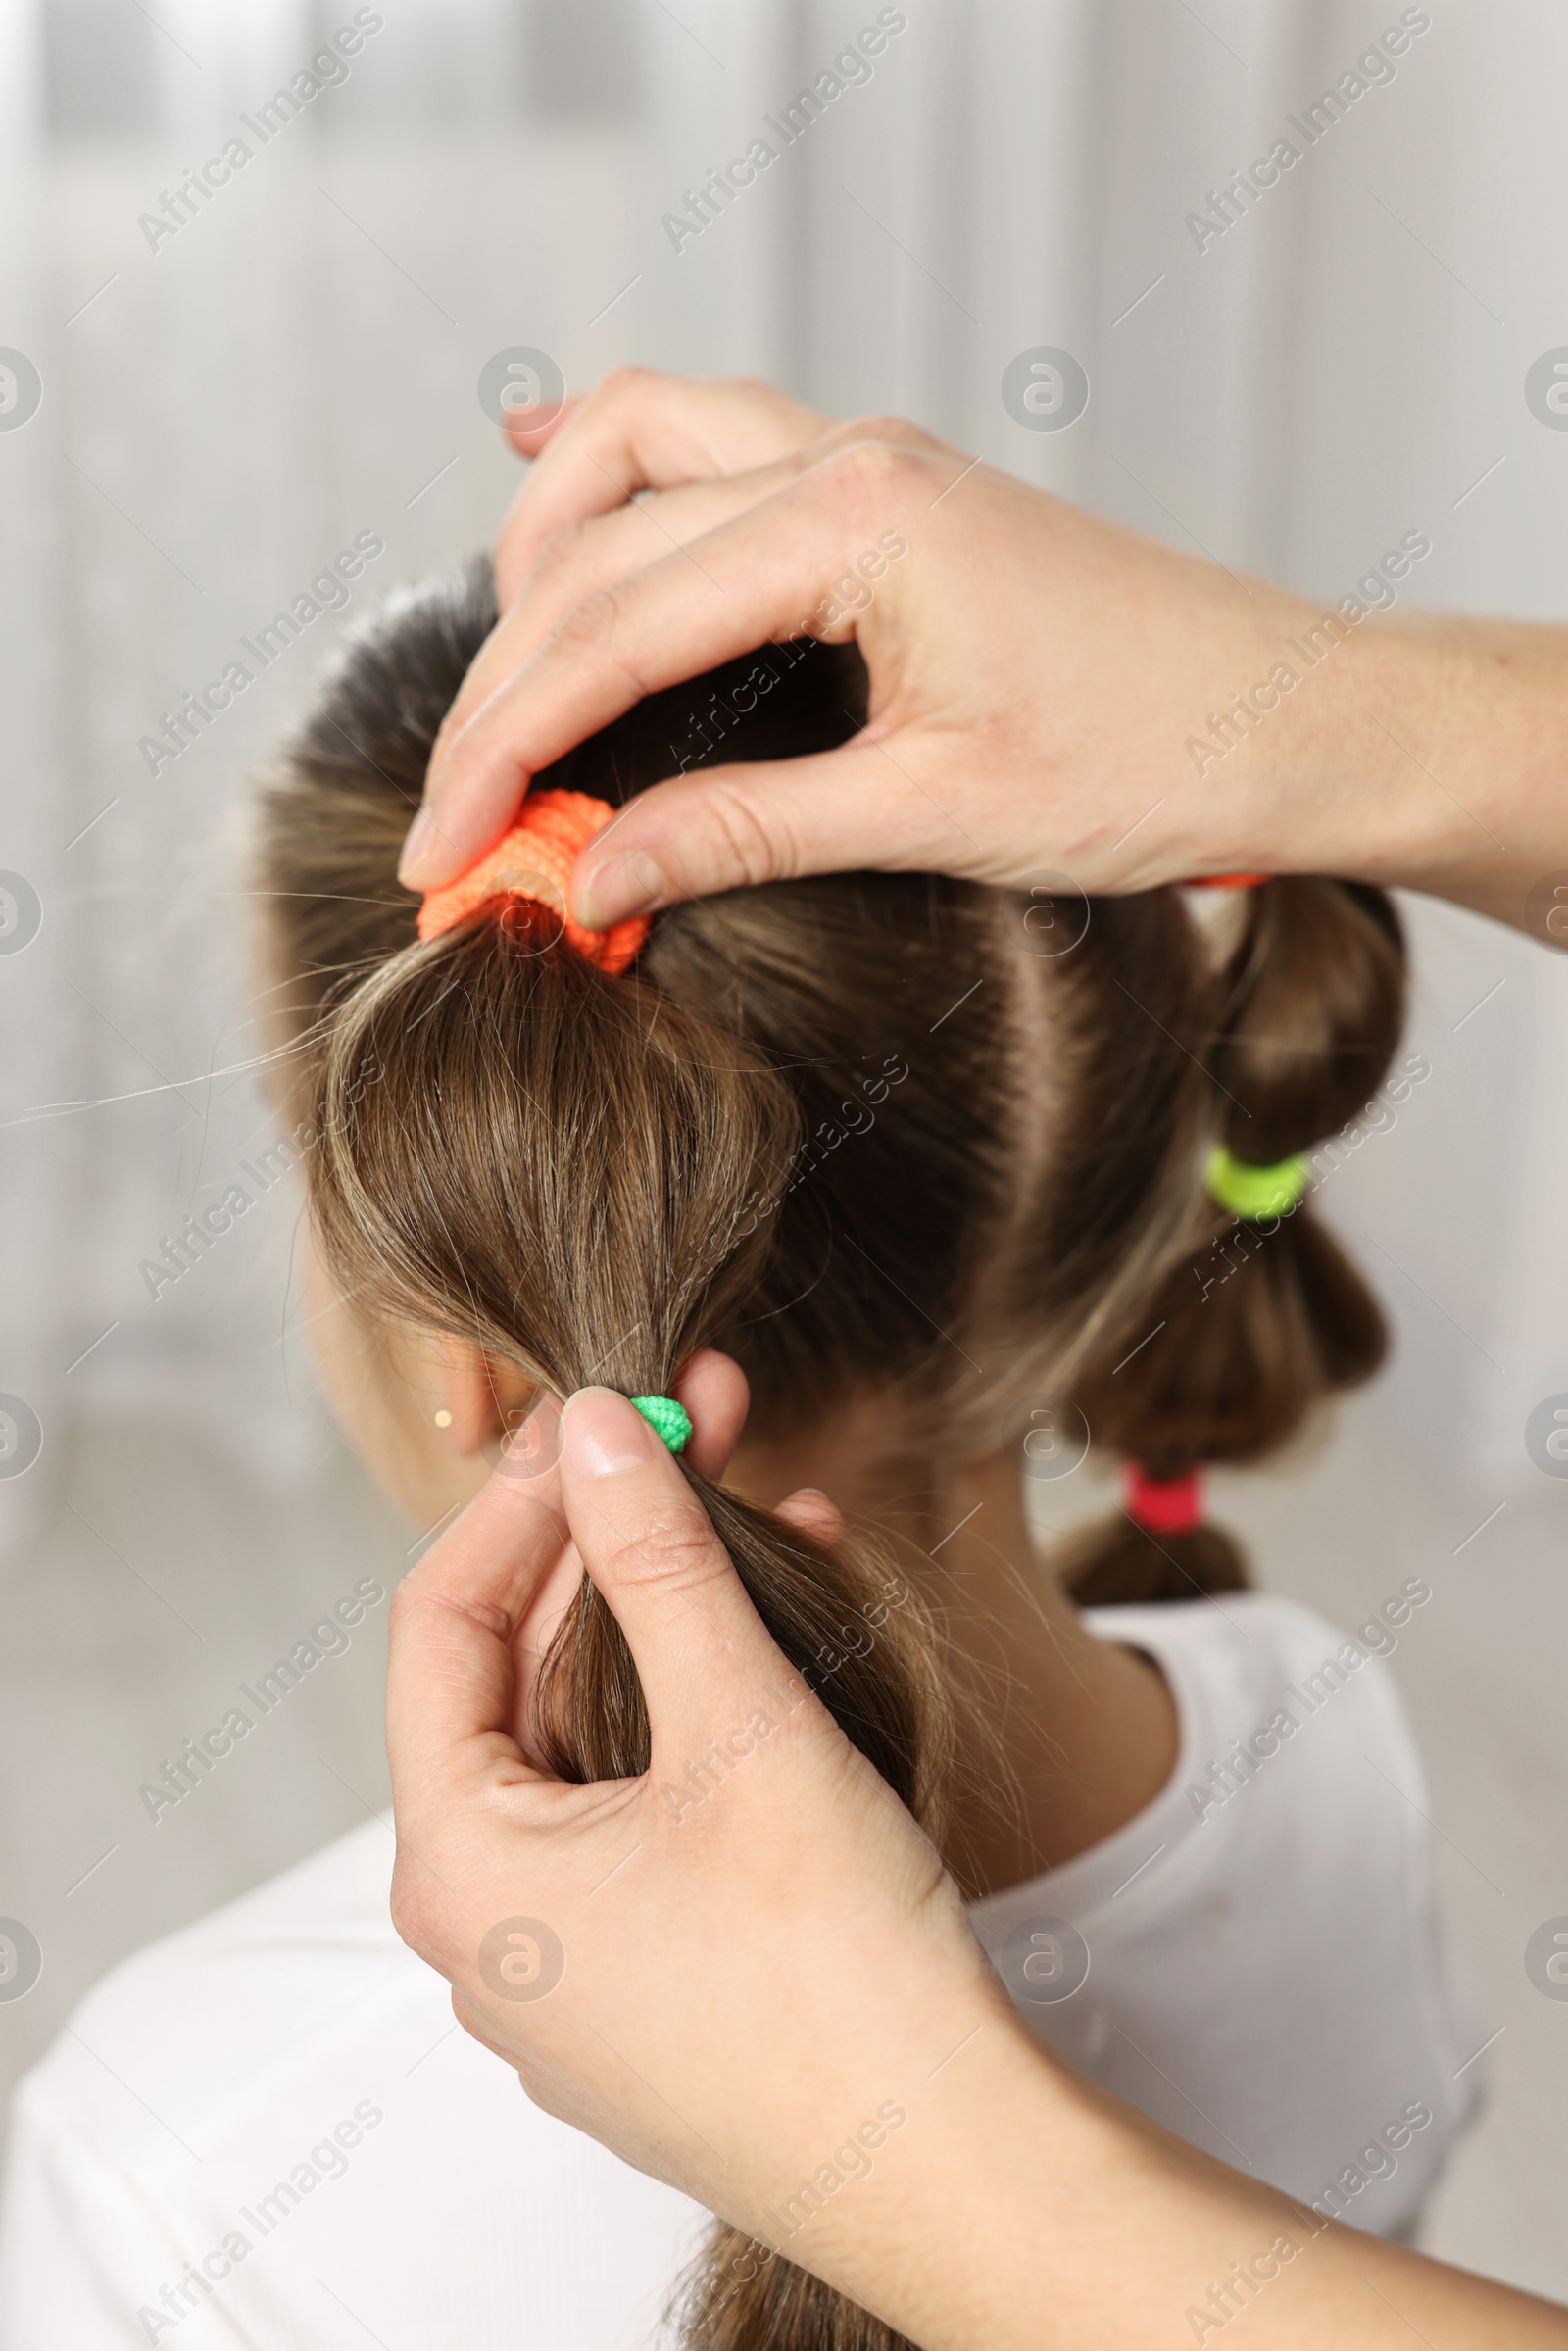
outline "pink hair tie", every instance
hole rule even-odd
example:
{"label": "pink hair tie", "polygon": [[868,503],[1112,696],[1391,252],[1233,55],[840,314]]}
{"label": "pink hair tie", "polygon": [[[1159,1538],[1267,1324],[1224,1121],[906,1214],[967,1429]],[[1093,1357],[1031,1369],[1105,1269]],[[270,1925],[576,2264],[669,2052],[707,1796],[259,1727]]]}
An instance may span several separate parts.
{"label": "pink hair tie", "polygon": [[1129,1460],[1123,1463],[1123,1507],[1129,1519],[1152,1535],[1177,1535],[1191,1532],[1203,1524],[1206,1513],[1201,1471],[1196,1468],[1180,1476],[1164,1479],[1152,1477],[1140,1462]]}
{"label": "pink hair tie", "polygon": [[452,883],[425,894],[417,918],[418,936],[422,942],[438,937],[497,898],[517,897],[547,906],[559,917],[564,942],[608,974],[621,973],[640,952],[652,924],[649,915],[634,916],[602,932],[576,923],[567,910],[568,880],[580,852],[617,813],[609,804],[577,792],[549,789],[529,794],[510,830],[466,872]]}

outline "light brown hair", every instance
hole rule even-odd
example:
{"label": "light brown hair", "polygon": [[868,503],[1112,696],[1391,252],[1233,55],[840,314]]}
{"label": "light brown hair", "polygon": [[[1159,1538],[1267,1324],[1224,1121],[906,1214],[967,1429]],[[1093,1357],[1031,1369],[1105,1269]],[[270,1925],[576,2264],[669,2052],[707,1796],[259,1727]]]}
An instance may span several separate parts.
{"label": "light brown hair", "polygon": [[[763,1437],[819,1423],[858,1392],[897,1388],[927,1429],[934,1458],[977,1458],[1020,1438],[1041,1398],[1085,1414],[1096,1441],[1170,1476],[1204,1461],[1254,1462],[1290,1439],[1316,1400],[1370,1374],[1385,1344],[1376,1304],[1306,1204],[1276,1225],[1223,1285],[1203,1284],[1204,1257],[1235,1223],[1202,1191],[1203,1152],[1217,1140],[1255,1164],[1303,1149],[1355,1116],[1385,1072],[1402,1018],[1403,958],[1396,917],[1381,893],[1323,880],[1276,881],[1249,894],[1230,952],[1217,959],[1175,890],[1091,904],[1077,944],[1052,955],[1032,897],[926,875],[849,874],[742,892],[664,912],[630,971],[609,979],[562,944],[550,909],[511,900],[421,946],[394,868],[437,729],[496,613],[487,564],[396,601],[351,647],[266,791],[260,865],[316,1147],[308,1154],[312,1213],[329,1270],[359,1311],[471,1341],[561,1397],[589,1381],[664,1394],[695,1347],[721,1345],[743,1363]],[[874,1604],[887,1565],[860,1535],[828,1553],[744,1499],[687,1471],[774,1638],[917,1816],[937,1835],[954,1743],[937,1630],[916,1603],[897,1608],[862,1652],[840,1630]],[[537,779],[619,804],[681,765],[819,752],[863,721],[865,677],[856,652],[804,641],[770,647],[641,704]],[[891,2351],[898,2337],[798,2269],[720,2225],[685,2299],[685,2340],[710,2351]],[[647,1713],[620,1632],[586,1582],[557,1635],[540,1687],[540,1740],[563,1773],[588,1780],[646,1768]],[[1239,1550],[1216,1529],[1154,1539],[1117,1513],[1076,1543],[1071,1589],[1087,1599],[1184,1598],[1246,1581]]]}

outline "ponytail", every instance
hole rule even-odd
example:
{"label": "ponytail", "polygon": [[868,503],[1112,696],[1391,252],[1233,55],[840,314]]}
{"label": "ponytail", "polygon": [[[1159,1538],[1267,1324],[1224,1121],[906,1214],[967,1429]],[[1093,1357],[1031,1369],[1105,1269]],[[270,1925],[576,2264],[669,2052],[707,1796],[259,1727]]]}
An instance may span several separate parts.
{"label": "ponytail", "polygon": [[[390,1316],[442,1325],[562,1397],[597,1378],[633,1395],[667,1395],[682,1362],[724,1325],[768,1245],[798,1138],[793,1095],[742,1042],[632,976],[611,979],[554,937],[554,918],[530,901],[512,901],[383,961],[340,1003],[317,1042],[313,1213],[338,1292]],[[770,1633],[789,1661],[928,1832],[938,1837],[948,1753],[948,1708],[928,1622],[888,1552],[854,1538],[830,1551],[690,1468],[681,1464]],[[636,1775],[649,1768],[647,1706],[624,1635],[586,1580],[557,1627],[536,1687],[532,1728],[546,1762],[573,1782]],[[686,2339],[691,2345],[894,2351],[900,2338],[777,2254],[760,2263],[744,2235],[720,2226],[692,2288]]]}
{"label": "ponytail", "polygon": [[[1269,880],[1249,891],[1241,936],[1213,979],[1205,1024],[1187,1046],[1207,1079],[1209,1138],[1250,1168],[1308,1159],[1302,1196],[1279,1214],[1243,1218],[1222,1207],[1204,1189],[1205,1152],[1184,1173],[1194,1192],[1192,1242],[1140,1308],[1141,1328],[1122,1327],[1099,1348],[1073,1393],[1096,1437],[1138,1463],[1153,1480],[1179,1480],[1205,1464],[1252,1464],[1289,1442],[1320,1399],[1369,1379],[1387,1351],[1386,1324],[1370,1290],[1309,1207],[1311,1148],[1357,1117],[1386,1074],[1405,1014],[1401,930],[1390,900],[1376,889],[1316,878]],[[1206,1521],[1171,1532],[1126,1509],[1071,1540],[1063,1564],[1067,1587],[1080,1604],[1193,1597],[1247,1585],[1241,1546]]]}

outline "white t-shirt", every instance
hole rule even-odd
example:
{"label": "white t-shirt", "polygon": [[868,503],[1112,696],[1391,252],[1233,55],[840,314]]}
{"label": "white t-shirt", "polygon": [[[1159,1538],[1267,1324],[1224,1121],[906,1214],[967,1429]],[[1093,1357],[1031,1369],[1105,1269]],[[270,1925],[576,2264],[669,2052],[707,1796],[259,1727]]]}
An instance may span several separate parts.
{"label": "white t-shirt", "polygon": [[[109,2345],[315,2351],[375,2339],[392,2351],[644,2351],[708,2223],[700,2209],[528,2104],[512,2073],[453,2025],[447,1985],[396,1939],[386,1911],[393,1841],[378,1821],[118,1968],[91,1993],[19,2092],[0,2243],[0,2342],[10,2351],[108,2351]],[[1026,2014],[1074,2064],[1164,2124],[1243,2169],[1377,2231],[1405,2226],[1442,2164],[1475,2079],[1444,1986],[1430,1893],[1424,1785],[1391,1677],[1374,1659],[1348,1664],[1343,1636],[1295,1603],[1250,1594],[1170,1606],[1093,1611],[1094,1629],[1152,1655],[1168,1677],[1182,1726],[1176,1774],[1156,1801],[1101,1847],[975,1908],[973,1923]],[[1234,1741],[1250,1740],[1250,1773],[1234,1761]]]}

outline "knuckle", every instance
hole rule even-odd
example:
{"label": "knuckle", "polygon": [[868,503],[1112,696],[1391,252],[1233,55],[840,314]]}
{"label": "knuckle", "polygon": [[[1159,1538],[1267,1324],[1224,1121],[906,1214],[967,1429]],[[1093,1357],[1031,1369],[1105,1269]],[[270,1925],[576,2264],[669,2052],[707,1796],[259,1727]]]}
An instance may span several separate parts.
{"label": "knuckle", "polygon": [[622,613],[622,599],[616,585],[611,584],[597,588],[564,613],[552,632],[554,641],[564,649],[593,655],[602,653],[617,628]]}
{"label": "knuckle", "polygon": [[894,455],[901,455],[908,462],[903,470],[912,474],[919,461],[943,455],[945,446],[937,437],[908,419],[892,414],[876,413],[856,419],[844,427],[839,437],[846,442],[862,442],[875,445]]}
{"label": "knuckle", "polygon": [[612,369],[601,382],[595,399],[609,405],[640,404],[661,378],[659,371],[637,363],[625,363]]}
{"label": "knuckle", "polygon": [[869,510],[879,514],[902,499],[914,473],[917,462],[910,451],[887,439],[859,436],[840,446],[826,461],[834,493],[858,518]]}
{"label": "knuckle", "polygon": [[554,579],[573,567],[581,552],[587,534],[582,519],[572,519],[551,530],[540,542],[533,560],[533,569],[536,579]]}
{"label": "knuckle", "polygon": [[920,438],[919,429],[905,419],[889,413],[872,413],[853,420],[847,429],[855,441],[869,441],[893,447],[903,447],[910,445]]}
{"label": "knuckle", "polygon": [[567,655],[588,670],[601,670],[608,665],[620,672],[630,690],[629,701],[641,701],[651,688],[627,646],[636,634],[625,626],[628,616],[627,582],[616,582],[596,587],[561,616],[547,641],[556,652]]}
{"label": "knuckle", "polygon": [[804,426],[809,437],[815,437],[812,427],[820,428],[820,421],[794,398],[766,380],[753,375],[736,375],[721,379],[715,388],[725,396],[736,412],[742,413],[755,423],[761,424],[765,418],[774,428],[782,426],[796,433]]}
{"label": "knuckle", "polygon": [[660,1584],[678,1590],[690,1589],[711,1578],[720,1548],[709,1519],[695,1499],[688,1502],[675,1501],[659,1508],[634,1536],[616,1546],[612,1555],[620,1579],[629,1584]]}
{"label": "knuckle", "polygon": [[717,782],[708,788],[701,820],[707,832],[708,863],[728,878],[727,887],[753,887],[794,871],[783,816],[775,801],[764,813],[760,800],[746,785]]}

